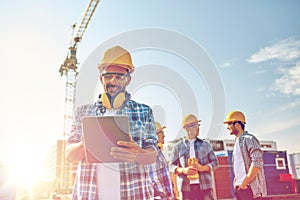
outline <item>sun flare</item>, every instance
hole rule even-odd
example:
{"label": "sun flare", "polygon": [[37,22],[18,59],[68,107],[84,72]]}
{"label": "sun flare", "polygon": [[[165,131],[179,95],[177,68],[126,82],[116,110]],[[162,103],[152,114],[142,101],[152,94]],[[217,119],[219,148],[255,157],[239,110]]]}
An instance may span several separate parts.
{"label": "sun flare", "polygon": [[33,147],[29,145],[20,145],[18,148],[11,152],[9,156],[5,161],[7,172],[7,176],[5,181],[10,185],[12,185],[16,188],[26,191],[26,193],[30,193],[33,189],[34,184],[41,180],[46,176],[45,168],[43,170],[43,162],[45,158],[43,151],[40,151]]}

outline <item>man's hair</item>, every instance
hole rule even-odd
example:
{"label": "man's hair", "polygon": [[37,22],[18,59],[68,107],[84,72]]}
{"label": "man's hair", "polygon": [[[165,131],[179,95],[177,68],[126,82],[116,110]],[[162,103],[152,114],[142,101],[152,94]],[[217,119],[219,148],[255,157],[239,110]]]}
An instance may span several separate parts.
{"label": "man's hair", "polygon": [[243,131],[245,128],[245,124],[244,123],[240,121],[236,121],[241,127]]}

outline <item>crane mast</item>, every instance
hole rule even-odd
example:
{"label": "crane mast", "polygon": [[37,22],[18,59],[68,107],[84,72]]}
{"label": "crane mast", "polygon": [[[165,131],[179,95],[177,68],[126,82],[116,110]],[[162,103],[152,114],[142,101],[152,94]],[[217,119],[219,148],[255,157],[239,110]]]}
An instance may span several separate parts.
{"label": "crane mast", "polygon": [[84,34],[92,17],[99,2],[99,0],[90,0],[86,9],[78,24],[73,24],[73,31],[69,47],[66,58],[64,62],[61,66],[59,70],[60,74],[66,76],[66,80],[65,103],[64,126],[64,136],[69,134],[71,130],[71,126],[73,118],[74,108],[75,103],[76,79],[78,73],[77,70],[77,58],[76,56],[78,44],[81,41]]}
{"label": "crane mast", "polygon": [[[84,34],[92,17],[99,2],[99,0],[90,0],[85,10],[83,15],[80,19],[79,22],[73,25],[73,30],[71,39],[66,58],[59,70],[61,76],[66,76],[65,101],[64,126],[63,138],[70,134],[73,119],[75,102],[76,78],[78,73],[77,70],[77,58],[76,56],[78,44],[81,41]],[[56,150],[56,169],[55,192],[63,194],[67,194],[72,191],[74,183],[74,174],[77,167],[77,163],[73,163],[66,160],[65,155],[65,148],[66,143],[65,139],[57,141]]]}

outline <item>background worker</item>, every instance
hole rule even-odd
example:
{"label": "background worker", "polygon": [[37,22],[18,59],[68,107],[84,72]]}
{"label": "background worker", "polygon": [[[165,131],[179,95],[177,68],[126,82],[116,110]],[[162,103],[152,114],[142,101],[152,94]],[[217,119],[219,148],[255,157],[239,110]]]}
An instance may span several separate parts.
{"label": "background worker", "polygon": [[[74,161],[80,161],[78,167],[72,199],[89,200],[101,199],[128,200],[149,200],[154,198],[154,193],[152,183],[149,177],[148,164],[152,164],[156,160],[157,142],[155,123],[151,108],[147,105],[138,103],[131,99],[131,95],[126,90],[126,86],[131,82],[131,73],[135,70],[132,63],[131,56],[128,51],[119,46],[115,46],[107,50],[104,54],[98,67],[100,74],[100,81],[103,87],[104,91],[99,97],[98,101],[92,104],[84,105],[77,108],[75,117],[71,133],[67,140],[66,155],[67,159]],[[85,159],[82,139],[81,124],[82,117],[87,116],[100,116],[102,115],[106,116],[111,115],[127,115],[129,119],[129,125],[132,141],[128,142],[124,141],[118,141],[118,146],[111,149],[111,155],[115,158],[120,160],[120,163],[87,163]]]}
{"label": "background worker", "polygon": [[163,129],[167,127],[165,126],[162,127],[160,123],[159,122],[155,122],[156,128],[156,133],[158,138],[158,142],[157,144],[160,149],[158,152],[156,159],[156,162],[151,165],[149,165],[149,169],[150,177],[152,181],[154,189],[154,199],[173,200],[174,198],[172,187],[171,176],[170,177],[169,167],[167,161],[161,151],[162,147],[163,149],[164,139],[165,135]]}
{"label": "background worker", "polygon": [[155,122],[156,127],[156,131],[158,142],[158,144],[157,144],[160,149],[162,150],[163,146],[165,141],[164,140],[165,136],[163,128],[164,129],[167,127],[165,126],[160,126],[162,125],[158,122]]}
{"label": "background worker", "polygon": [[[167,127],[165,126],[160,126],[162,125],[158,122],[156,122],[156,129],[158,140],[158,146],[160,149],[161,151],[163,148],[163,146],[165,142],[164,140],[165,136],[163,129]],[[177,184],[177,177],[174,173],[170,172],[171,179],[173,192],[173,195],[175,199],[179,199],[179,194]]]}
{"label": "background worker", "polygon": [[211,172],[218,167],[218,161],[210,144],[207,142],[198,138],[200,129],[199,130],[200,123],[199,125],[200,120],[193,114],[188,114],[183,118],[182,123],[183,128],[186,132],[186,137],[177,143],[174,147],[171,153],[170,171],[178,175],[178,185],[182,195],[183,200],[210,200],[214,199],[213,194],[213,188]]}
{"label": "background worker", "polygon": [[233,153],[233,165],[235,178],[234,179],[234,183],[235,193],[237,200],[243,200],[262,199],[262,196],[266,196],[266,191],[265,178],[263,168],[263,153],[261,149],[260,144],[257,138],[253,135],[244,130],[246,122],[245,117],[243,113],[239,111],[231,111],[227,116],[224,124],[227,124],[227,128],[229,131],[230,135],[235,135],[235,143]]}
{"label": "background worker", "polygon": [[[162,125],[158,122],[156,122],[156,129],[158,140],[158,146],[160,149],[161,151],[163,148],[163,146],[165,142],[164,140],[165,136],[163,129],[167,127],[165,126],[160,126]],[[179,194],[177,184],[177,177],[174,173],[170,172],[171,179],[173,192],[173,195],[175,199],[179,199]]]}

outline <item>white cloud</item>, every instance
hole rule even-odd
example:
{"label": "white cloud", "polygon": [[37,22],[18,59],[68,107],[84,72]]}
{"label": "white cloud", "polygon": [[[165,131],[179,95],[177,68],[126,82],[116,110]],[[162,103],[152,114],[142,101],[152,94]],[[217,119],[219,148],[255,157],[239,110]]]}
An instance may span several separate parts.
{"label": "white cloud", "polygon": [[258,63],[274,59],[277,59],[281,61],[289,61],[293,60],[298,59],[300,58],[300,40],[297,40],[293,38],[287,38],[289,39],[282,40],[270,46],[265,47],[261,49],[256,53],[250,56],[251,57],[246,60],[250,63]]}
{"label": "white cloud", "polygon": [[219,67],[223,68],[232,67],[232,63],[227,62],[225,63],[224,63]]}
{"label": "white cloud", "polygon": [[300,96],[300,63],[297,63],[295,67],[283,70],[280,71],[284,74],[280,77],[281,78],[276,79],[273,85],[273,89],[276,91],[278,91],[284,94]]}
{"label": "white cloud", "polygon": [[221,65],[220,67],[222,68],[226,68],[233,67],[236,63],[236,62],[239,60],[235,58],[230,60],[229,60]]}

